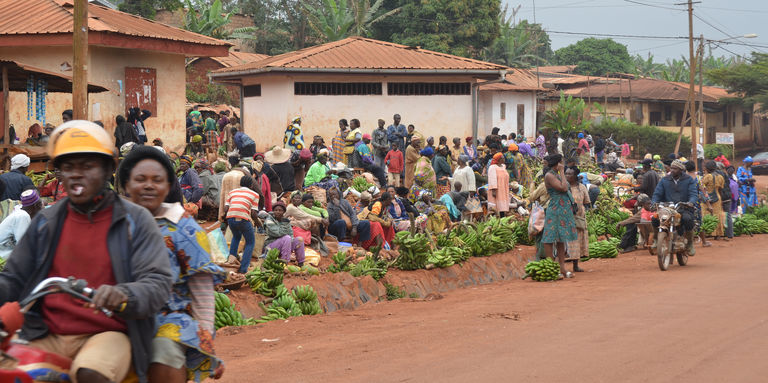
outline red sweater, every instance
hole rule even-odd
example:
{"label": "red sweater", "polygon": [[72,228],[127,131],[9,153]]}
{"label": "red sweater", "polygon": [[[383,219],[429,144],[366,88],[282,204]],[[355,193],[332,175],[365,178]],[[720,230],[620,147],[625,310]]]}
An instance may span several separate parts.
{"label": "red sweater", "polygon": [[[53,263],[48,276],[66,277],[73,276],[87,281],[90,287],[97,288],[103,285],[117,285],[107,245],[107,235],[112,219],[113,208],[109,207],[92,215],[93,222],[89,221],[87,216],[73,211],[70,207],[61,231]],[[127,328],[123,320],[116,317],[109,318],[99,311],[83,307],[85,303],[63,294],[45,296],[42,308],[43,317],[51,333],[59,335],[72,335],[93,334],[108,331],[126,332]]]}
{"label": "red sweater", "polygon": [[402,173],[404,166],[404,161],[402,152],[400,150],[394,151],[396,150],[390,150],[387,154],[385,158],[385,163],[387,163],[389,173]]}

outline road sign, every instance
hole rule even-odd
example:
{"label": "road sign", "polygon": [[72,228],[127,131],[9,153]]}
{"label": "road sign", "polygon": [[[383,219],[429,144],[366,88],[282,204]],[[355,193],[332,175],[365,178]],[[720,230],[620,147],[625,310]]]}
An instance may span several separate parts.
{"label": "road sign", "polygon": [[724,144],[733,145],[734,143],[734,133],[726,133],[716,132],[716,143],[719,144]]}

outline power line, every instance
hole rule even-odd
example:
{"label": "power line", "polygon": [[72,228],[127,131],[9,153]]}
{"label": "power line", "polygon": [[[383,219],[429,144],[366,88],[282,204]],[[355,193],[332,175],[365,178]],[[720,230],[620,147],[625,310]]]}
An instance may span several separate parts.
{"label": "power line", "polygon": [[634,0],[623,0],[626,2],[651,7],[669,10],[680,11],[684,11],[684,9],[679,8],[675,8],[664,6],[646,3]]}

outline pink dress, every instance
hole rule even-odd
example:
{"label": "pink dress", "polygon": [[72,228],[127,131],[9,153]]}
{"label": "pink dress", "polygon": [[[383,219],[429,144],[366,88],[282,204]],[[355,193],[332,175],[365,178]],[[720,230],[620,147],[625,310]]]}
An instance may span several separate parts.
{"label": "pink dress", "polygon": [[628,157],[630,154],[630,145],[627,143],[625,143],[621,145],[621,156],[624,157]]}
{"label": "pink dress", "polygon": [[[489,191],[488,196],[488,201],[494,203],[496,206],[496,211],[501,212],[508,212],[510,207],[509,186],[509,175],[505,168],[502,167],[495,164],[488,167],[488,187]],[[492,190],[496,190],[496,197],[494,198],[490,192]]]}

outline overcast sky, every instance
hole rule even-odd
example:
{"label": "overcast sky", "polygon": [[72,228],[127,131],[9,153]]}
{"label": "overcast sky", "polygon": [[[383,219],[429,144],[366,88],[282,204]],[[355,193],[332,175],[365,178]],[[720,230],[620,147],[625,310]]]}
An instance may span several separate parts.
{"label": "overcast sky", "polygon": [[[550,32],[553,50],[569,45],[588,36],[580,35],[569,35],[556,32],[572,32],[592,34],[609,34],[674,37],[688,37],[687,6],[673,5],[686,0],[502,0],[502,4],[508,4],[511,9],[520,5],[517,20],[526,19],[533,22],[535,5],[535,20]],[[749,34],[758,34],[756,38],[727,40],[729,42],[762,45],[761,47],[750,47],[733,44],[722,44],[722,48],[713,51],[714,56],[731,55],[726,49],[736,54],[748,56],[753,49],[768,53],[768,0],[701,0],[700,4],[694,4],[694,15],[702,19],[694,17],[694,35],[704,34],[705,39],[718,40]],[[656,61],[662,62],[669,58],[679,58],[682,53],[688,56],[688,40],[610,37],[628,46],[629,55],[641,54],[645,57],[651,51]]]}

